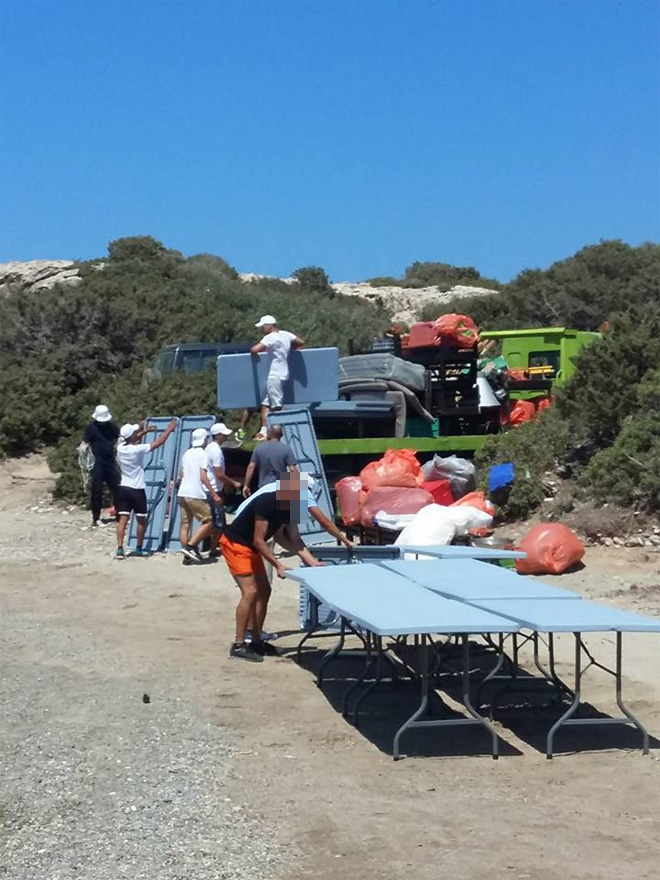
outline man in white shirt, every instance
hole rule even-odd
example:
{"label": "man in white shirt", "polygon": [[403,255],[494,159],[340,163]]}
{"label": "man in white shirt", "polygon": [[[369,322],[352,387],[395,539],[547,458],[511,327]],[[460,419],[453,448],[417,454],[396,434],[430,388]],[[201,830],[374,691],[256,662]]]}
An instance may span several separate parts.
{"label": "man in white shirt", "polygon": [[251,354],[256,355],[262,352],[268,352],[273,356],[267,380],[267,390],[261,406],[261,429],[254,439],[259,440],[265,440],[267,436],[267,414],[269,410],[280,410],[283,402],[283,382],[289,378],[288,356],[291,348],[298,349],[304,345],[304,340],[292,333],[278,329],[275,317],[271,315],[263,315],[255,326],[263,331],[264,335],[260,341],[251,347]]}
{"label": "man in white shirt", "polygon": [[173,419],[164,432],[151,443],[140,443],[141,439],[147,431],[139,424],[125,424],[120,428],[116,457],[121,473],[120,485],[117,495],[117,559],[125,559],[124,544],[126,528],[132,512],[135,514],[137,522],[137,538],[136,549],[132,555],[140,557],[148,555],[143,549],[144,536],[146,531],[147,511],[146,486],[144,470],[145,464],[152,451],[163,445],[177,426],[177,421]]}
{"label": "man in white shirt", "polygon": [[[221,504],[221,497],[210,481],[207,468],[207,457],[205,449],[208,438],[208,431],[202,427],[192,431],[191,446],[182,456],[179,476],[178,503],[181,510],[180,541],[182,554],[188,559],[196,563],[202,562],[202,558],[197,546],[210,535],[213,529],[213,521],[211,509],[211,503]],[[202,523],[195,533],[190,535],[194,519]]]}
{"label": "man in white shirt", "polygon": [[211,538],[210,557],[217,557],[221,555],[217,550],[217,543],[226,524],[226,520],[224,508],[224,491],[226,486],[236,490],[241,489],[241,483],[228,476],[225,472],[225,462],[221,444],[232,432],[224,423],[220,422],[210,426],[211,441],[206,447],[207,472],[209,481],[222,500],[218,503],[211,499],[210,505],[211,509],[213,530]]}

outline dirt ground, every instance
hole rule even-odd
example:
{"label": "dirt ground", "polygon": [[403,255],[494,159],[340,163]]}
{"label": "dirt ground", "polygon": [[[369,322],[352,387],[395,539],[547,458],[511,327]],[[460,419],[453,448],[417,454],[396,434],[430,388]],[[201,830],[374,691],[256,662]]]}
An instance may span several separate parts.
{"label": "dirt ground", "polygon": [[[330,679],[324,692],[315,687],[313,671],[329,642],[317,642],[299,667],[291,658],[297,635],[282,636],[278,643],[287,653],[258,665],[228,659],[237,594],[224,563],[185,567],[176,555],[116,562],[113,529],[88,531],[88,514],[51,505],[46,499],[52,482],[42,460],[35,457],[0,466],[0,602],[13,621],[25,621],[25,634],[12,647],[39,669],[57,664],[74,672],[65,691],[53,695],[53,703],[82,736],[90,715],[79,707],[93,662],[80,667],[80,648],[96,645],[105,665],[109,656],[133,671],[126,700],[141,703],[144,691],[151,695],[145,713],[161,700],[178,700],[197,718],[231,731],[236,738],[226,792],[267,835],[272,835],[288,855],[276,878],[399,877],[470,879],[484,876],[544,880],[650,880],[657,877],[660,852],[660,688],[660,635],[634,634],[624,639],[624,697],[652,734],[652,753],[645,758],[638,749],[638,735],[626,728],[583,728],[558,736],[556,760],[547,761],[543,752],[544,735],[554,716],[550,709],[503,711],[496,722],[503,757],[493,762],[483,731],[458,728],[451,734],[411,732],[402,741],[408,758],[395,763],[391,757],[391,732],[416,705],[417,686],[401,684],[396,691],[387,685],[365,705],[363,724],[357,730],[337,711],[343,689],[341,679]],[[582,570],[552,581],[618,607],[660,615],[660,552],[637,549],[591,548]],[[297,631],[297,587],[290,581],[276,584],[266,628],[284,633]],[[615,714],[612,679],[597,669],[590,671],[584,689],[594,711]],[[613,662],[613,637],[599,634],[587,640],[600,661]],[[559,672],[571,682],[571,636],[559,638]],[[48,633],[65,638],[68,648],[55,658],[45,651]],[[3,716],[3,725],[22,724],[26,736],[44,720]],[[104,723],[102,700],[95,706],[95,724]]]}

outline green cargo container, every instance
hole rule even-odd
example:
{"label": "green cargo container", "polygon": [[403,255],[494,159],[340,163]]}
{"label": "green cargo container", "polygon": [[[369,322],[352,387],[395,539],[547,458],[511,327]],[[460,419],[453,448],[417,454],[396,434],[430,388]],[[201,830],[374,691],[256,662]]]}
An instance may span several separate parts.
{"label": "green cargo container", "polygon": [[553,386],[561,387],[574,373],[576,356],[581,348],[599,338],[599,333],[574,330],[561,327],[498,331],[483,331],[480,335],[482,339],[496,339],[501,341],[502,355],[510,369],[534,370],[544,367],[548,368],[546,378],[551,379]]}

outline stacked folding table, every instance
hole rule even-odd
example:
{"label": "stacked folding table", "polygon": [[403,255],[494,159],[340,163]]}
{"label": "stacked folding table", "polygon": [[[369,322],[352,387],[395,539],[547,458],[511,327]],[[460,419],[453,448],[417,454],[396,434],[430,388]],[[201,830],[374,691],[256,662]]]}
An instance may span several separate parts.
{"label": "stacked folding table", "polygon": [[[421,682],[421,697],[418,709],[400,726],[393,740],[393,756],[399,758],[401,734],[410,729],[459,725],[481,725],[491,736],[493,758],[498,756],[498,738],[489,721],[476,710],[471,697],[470,672],[470,637],[481,637],[495,649],[496,663],[479,687],[496,680],[514,681],[518,674],[518,653],[521,642],[532,641],[535,667],[541,674],[540,681],[550,684],[562,700],[568,697],[571,703],[549,731],[546,741],[546,757],[552,757],[555,734],[564,725],[631,724],[641,732],[643,752],[648,752],[648,733],[625,705],[622,698],[622,637],[624,632],[660,632],[660,620],[589,601],[568,590],[484,563],[516,552],[454,547],[440,548],[403,548],[406,553],[437,557],[429,561],[397,559],[393,548],[380,548],[379,558],[354,564],[298,569],[288,575],[306,588],[315,603],[337,614],[340,640],[322,661],[318,681],[322,685],[325,666],[343,651],[347,633],[358,634],[366,649],[365,672],[349,689],[343,704],[346,711],[349,696],[365,683],[371,669],[376,669],[371,680],[353,708],[357,723],[359,706],[383,678],[383,660],[395,677],[408,639],[414,640],[415,664],[404,664]],[[612,671],[596,663],[614,676],[616,701],[622,716],[590,718],[574,717],[581,703],[581,687],[585,653],[591,666],[595,661],[582,640],[585,632],[613,632],[616,636],[616,666]],[[461,699],[467,715],[461,718],[428,717],[429,697],[435,686],[435,671],[455,640],[461,645]],[[553,634],[562,632],[575,635],[575,683],[573,691],[556,676]],[[539,657],[539,634],[548,634],[548,667],[543,666]],[[363,555],[357,550],[343,554],[346,562],[359,561]],[[513,660],[504,652],[507,641],[513,644]],[[443,646],[436,643],[435,636],[449,637]],[[309,628],[303,642],[313,634]],[[386,637],[397,641],[384,644]]]}

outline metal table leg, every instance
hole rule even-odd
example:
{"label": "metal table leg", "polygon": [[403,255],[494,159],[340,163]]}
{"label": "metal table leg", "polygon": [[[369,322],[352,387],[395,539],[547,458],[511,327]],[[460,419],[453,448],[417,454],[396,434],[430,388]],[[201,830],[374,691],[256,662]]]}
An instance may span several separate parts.
{"label": "metal table leg", "polygon": [[339,639],[336,645],[324,655],[318,670],[316,684],[322,688],[323,682],[324,670],[328,663],[340,653],[343,648],[345,642],[346,628],[346,623],[344,618],[342,616],[341,621]]}

